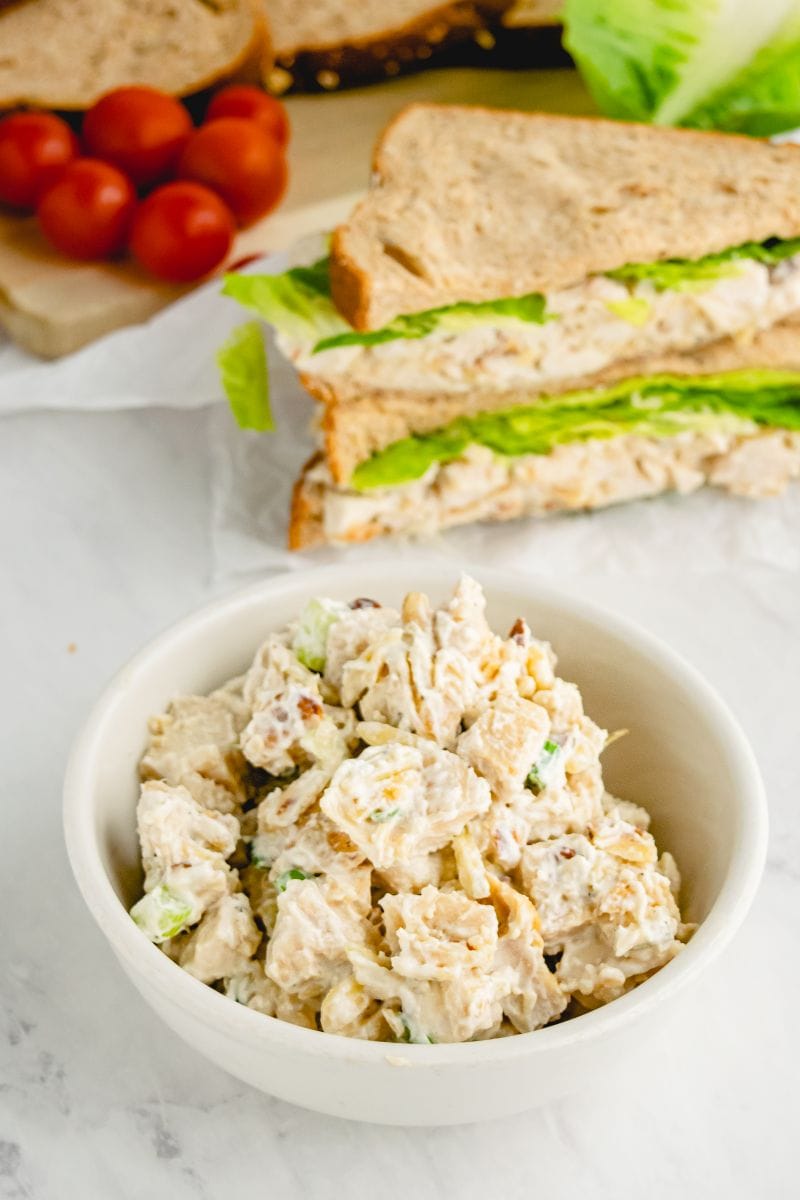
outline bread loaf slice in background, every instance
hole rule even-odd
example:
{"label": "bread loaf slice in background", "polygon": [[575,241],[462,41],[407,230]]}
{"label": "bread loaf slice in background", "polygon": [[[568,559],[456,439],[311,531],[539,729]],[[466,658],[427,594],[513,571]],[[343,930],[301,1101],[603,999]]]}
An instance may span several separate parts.
{"label": "bread loaf slice in background", "polygon": [[319,0],[314,4],[288,0],[262,0],[275,56],[275,67],[267,81],[272,91],[284,91],[289,88],[330,90],[342,84],[351,84],[396,75],[411,66],[425,64],[445,47],[466,38],[486,36],[491,46],[491,35],[486,34],[487,23],[498,22],[514,0],[392,0],[392,4],[382,0]]}
{"label": "bread loaf slice in background", "polygon": [[552,25],[559,23],[564,0],[513,0],[512,4],[503,14],[501,22],[504,27],[519,29]]}
{"label": "bread loaf slice in background", "polygon": [[359,330],[378,329],[398,315],[463,301],[483,301],[570,286],[590,274],[614,269],[628,262],[647,262],[672,257],[695,258],[749,241],[800,235],[800,148],[738,136],[627,124],[615,121],[419,103],[402,111],[383,134],[374,154],[374,178],[370,190],[332,240],[331,281],[334,300],[345,317]]}
{"label": "bread loaf slice in background", "polygon": [[266,29],[261,4],[253,0],[105,0],[20,0],[0,7],[0,108],[28,105],[66,109],[85,109],[109,89],[126,84],[148,84],[178,96],[191,93],[237,73],[248,61],[266,67]]}

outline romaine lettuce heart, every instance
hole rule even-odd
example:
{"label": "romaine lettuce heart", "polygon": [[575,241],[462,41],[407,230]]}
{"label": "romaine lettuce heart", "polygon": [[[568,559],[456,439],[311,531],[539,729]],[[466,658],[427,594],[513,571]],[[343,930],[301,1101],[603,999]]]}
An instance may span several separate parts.
{"label": "romaine lettuce heart", "polygon": [[763,136],[800,125],[800,11],[795,0],[770,0],[770,4],[747,0],[585,0],[566,0],[564,8],[565,42],[598,106],[610,116],[658,124],[727,130]]}

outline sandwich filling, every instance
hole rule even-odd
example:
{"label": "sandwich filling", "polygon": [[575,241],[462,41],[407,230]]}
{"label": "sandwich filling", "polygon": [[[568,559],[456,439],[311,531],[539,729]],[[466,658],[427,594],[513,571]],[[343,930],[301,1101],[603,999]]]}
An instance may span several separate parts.
{"label": "sandwich filling", "polygon": [[749,497],[775,495],[800,474],[800,371],[743,370],[704,376],[659,376],[627,380],[615,386],[540,398],[536,404],[460,418],[437,431],[397,441],[358,466],[348,486],[336,486],[325,463],[314,466],[305,477],[328,542],[362,540],[387,532],[425,533],[471,521],[589,509],[669,491],[690,492],[707,483]]}
{"label": "sandwich filling", "polygon": [[327,259],[277,276],[231,275],[224,291],[261,315],[275,327],[279,346],[303,375],[324,380],[330,387],[351,390],[359,388],[463,392],[475,387],[545,389],[566,378],[594,374],[615,362],[673,351],[688,352],[720,338],[755,333],[776,324],[800,308],[800,240],[771,239],[764,243],[750,243],[696,260],[673,260],[625,266],[547,295],[536,293],[484,303],[462,303],[400,317],[382,329],[359,333],[346,322],[332,302]]}
{"label": "sandwich filling", "polygon": [[511,458],[500,457],[484,446],[470,445],[457,459],[432,465],[420,479],[394,487],[361,492],[335,484],[324,461],[308,469],[302,483],[302,496],[315,524],[297,531],[293,547],[299,549],[321,541],[336,544],[365,541],[384,534],[427,535],[466,523],[589,510],[672,491],[686,495],[707,484],[740,496],[759,498],[780,494],[791,481],[800,477],[800,433],[776,430],[746,432],[718,429],[656,438],[627,433],[605,441],[575,442],[559,445],[548,455],[529,454]]}

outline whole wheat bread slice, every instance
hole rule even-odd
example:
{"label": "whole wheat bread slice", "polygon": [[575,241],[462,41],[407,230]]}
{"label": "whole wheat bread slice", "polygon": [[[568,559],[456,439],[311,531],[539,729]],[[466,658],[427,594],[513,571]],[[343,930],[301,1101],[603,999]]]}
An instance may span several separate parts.
{"label": "whole wheat bread slice", "polygon": [[512,0],[396,0],[390,5],[383,0],[322,0],[315,4],[298,4],[296,0],[264,0],[275,53],[275,64],[268,77],[268,85],[272,91],[331,89],[395,75],[434,58],[436,53],[458,41],[481,34],[488,22],[507,10]]}
{"label": "whole wheat bread slice", "polygon": [[375,151],[373,184],[348,221],[337,229],[332,243],[331,282],[335,303],[357,330],[378,329],[396,316],[463,300],[476,302],[569,286],[590,275],[633,261],[652,261],[671,257],[696,258],[740,243],[800,235],[800,148],[731,135],[660,128],[604,120],[419,103],[404,109],[386,129]]}
{"label": "whole wheat bread slice", "polygon": [[672,353],[615,363],[599,373],[565,379],[545,391],[495,390],[477,388],[468,393],[451,393],[411,391],[337,391],[319,377],[302,376],[303,385],[322,405],[321,422],[326,458],[335,482],[346,485],[357,465],[392,443],[414,434],[422,434],[440,428],[458,417],[534,403],[541,394],[554,395],[590,387],[609,385],[630,377],[665,373],[684,374],[705,374],[747,367],[779,364],[800,368],[800,313],[751,340],[725,338],[689,354]]}
{"label": "whole wheat bread slice", "polygon": [[300,4],[295,0],[263,0],[275,55],[279,61],[285,61],[302,52],[315,53],[334,52],[346,46],[367,48],[379,45],[387,46],[413,32],[421,33],[426,29],[441,40],[445,37],[452,10],[461,7],[501,13],[510,6],[512,0],[485,0],[481,3],[462,3],[458,0],[394,0],[390,5],[383,0],[361,0],[357,5],[350,0],[318,0],[313,4]]}
{"label": "whole wheat bread slice", "polygon": [[261,11],[254,0],[133,0],[20,0],[8,6],[0,6],[0,108],[23,104],[69,109],[85,109],[106,91],[124,84],[148,84],[179,96],[196,91],[237,72],[249,59],[263,61],[266,55],[266,32]]}

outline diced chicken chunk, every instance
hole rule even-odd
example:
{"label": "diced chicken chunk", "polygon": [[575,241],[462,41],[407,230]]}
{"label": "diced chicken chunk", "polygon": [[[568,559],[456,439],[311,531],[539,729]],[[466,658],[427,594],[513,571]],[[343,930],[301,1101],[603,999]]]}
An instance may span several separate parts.
{"label": "diced chicken chunk", "polygon": [[709,483],[728,490],[737,495],[755,498],[778,495],[783,492],[790,482],[800,476],[800,434],[780,431],[763,431],[757,436],[743,440],[730,452],[720,456],[718,462],[712,465],[709,475]]}
{"label": "diced chicken chunk", "polygon": [[206,913],[183,947],[178,962],[187,972],[204,983],[211,983],[242,971],[259,946],[262,936],[254,921],[249,900],[243,893],[223,895]]}
{"label": "diced chicken chunk", "polygon": [[508,990],[502,1001],[504,1013],[519,1032],[528,1032],[537,1029],[560,1016],[567,1004],[567,997],[562,991],[544,959],[544,945],[537,912],[532,903],[507,883],[492,878],[491,893],[499,921],[499,936],[493,970],[508,977]]}
{"label": "diced chicken chunk", "polygon": [[235,693],[221,690],[209,696],[186,696],[175,699],[164,714],[149,719],[150,743],[139,767],[142,780],[161,780],[173,786],[183,785],[203,807],[226,812],[234,812],[245,800],[244,775],[245,763],[239,747],[239,735],[247,718],[241,697],[237,707]]}
{"label": "diced chicken chunk", "polygon": [[367,605],[363,607],[352,608],[329,628],[327,639],[324,675],[326,680],[339,691],[342,685],[343,670],[346,664],[361,657],[370,645],[377,641],[389,629],[400,624],[400,614],[393,608]]}
{"label": "diced chicken chunk", "polygon": [[225,994],[232,999],[263,1014],[303,1027],[317,1029],[314,1006],[304,1002],[280,988],[265,975],[263,964],[260,960],[251,959],[237,974],[225,980]]}
{"label": "diced chicken chunk", "polygon": [[593,872],[597,852],[589,839],[576,833],[526,846],[522,854],[519,871],[522,887],[535,905],[545,945],[549,952],[561,949],[567,937],[590,920],[593,912]]}
{"label": "diced chicken chunk", "polygon": [[429,742],[419,747],[391,743],[368,748],[357,758],[345,761],[336,772],[320,803],[325,814],[344,831],[377,868],[382,869],[440,849],[474,817],[487,810],[490,803],[489,787],[457,756]]}
{"label": "diced chicken chunk", "polygon": [[315,764],[332,771],[348,752],[344,736],[327,713],[320,693],[318,676],[301,664],[287,646],[278,637],[272,637],[262,646],[245,680],[244,693],[252,708],[252,717],[241,736],[242,750],[250,763],[278,776]]}
{"label": "diced chicken chunk", "polygon": [[382,963],[374,953],[356,949],[348,953],[355,977],[367,993],[383,1003],[382,1012],[387,1023],[398,1041],[422,1043],[435,1042],[463,1042],[499,1026],[503,1017],[501,997],[507,986],[505,979],[490,972],[474,971],[464,973],[446,981],[436,981],[408,979]]}
{"label": "diced chicken chunk", "polygon": [[309,877],[330,876],[338,879],[340,888],[362,914],[368,912],[371,904],[370,889],[372,871],[359,848],[321,812],[316,812],[301,825],[294,829],[269,871],[269,878],[280,888],[295,870]]}
{"label": "diced chicken chunk", "polygon": [[374,935],[373,929],[347,897],[343,897],[334,876],[319,879],[289,880],[278,898],[278,914],[274,932],[267,946],[266,973],[279,987],[304,999],[320,997],[347,973],[348,948],[367,945]]}
{"label": "diced chicken chunk", "polygon": [[352,973],[349,973],[328,991],[322,1002],[320,1013],[320,1024],[324,1032],[368,1040],[385,1040],[389,1033],[380,1005],[358,982]]}
{"label": "diced chicken chunk", "polygon": [[149,893],[157,888],[165,889],[169,896],[178,897],[188,908],[183,927],[196,923],[205,910],[229,890],[235,877],[226,861],[236,848],[240,825],[235,816],[203,809],[184,786],[173,787],[153,780],[142,785],[137,812],[138,831],[145,871],[145,892]]}
{"label": "diced chicken chunk", "polygon": [[537,704],[517,696],[503,695],[480,715],[466,732],[458,738],[457,752],[478,774],[487,780],[494,796],[501,799],[510,797],[521,790],[546,741],[550,726],[548,713]]}
{"label": "diced chicken chunk", "polygon": [[491,971],[497,944],[497,919],[492,907],[477,902],[458,892],[443,892],[429,885],[418,895],[386,895],[381,902],[392,969],[409,979],[447,981],[472,970]]}
{"label": "diced chicken chunk", "polygon": [[276,789],[269,793],[259,805],[258,814],[259,827],[287,827],[297,824],[308,810],[316,804],[329,781],[330,777],[328,772],[319,767],[311,767],[285,787]]}
{"label": "diced chicken chunk", "polygon": [[402,625],[390,627],[364,647],[359,657],[346,663],[342,670],[341,696],[343,705],[358,705],[365,721],[384,722],[431,739],[447,749],[453,746],[465,712],[474,705],[478,683],[478,662],[469,658],[469,647],[481,639],[464,615],[470,611],[467,595],[471,581],[463,581],[448,608],[433,613],[426,597],[411,592],[405,599]]}

